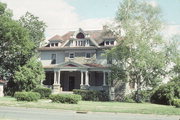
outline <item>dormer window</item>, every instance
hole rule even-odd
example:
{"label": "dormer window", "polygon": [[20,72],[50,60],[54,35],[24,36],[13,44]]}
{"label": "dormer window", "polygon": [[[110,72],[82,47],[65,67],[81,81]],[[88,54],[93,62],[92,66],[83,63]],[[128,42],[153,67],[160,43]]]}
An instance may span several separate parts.
{"label": "dormer window", "polygon": [[108,45],[109,45],[109,41],[106,41],[105,44]]}
{"label": "dormer window", "polygon": [[114,41],[110,41],[110,44],[113,45],[114,45]]}
{"label": "dormer window", "polygon": [[54,43],[51,43],[51,47],[54,47]]}
{"label": "dormer window", "polygon": [[55,42],[49,44],[51,45],[49,46],[54,47],[58,47],[58,44],[60,43],[53,43]]}
{"label": "dormer window", "polygon": [[113,46],[114,44],[114,40],[106,40],[104,43],[105,46]]}
{"label": "dormer window", "polygon": [[78,39],[84,39],[85,37],[83,33],[78,33],[76,37]]}
{"label": "dormer window", "polygon": [[56,48],[58,45],[58,43],[55,43]]}

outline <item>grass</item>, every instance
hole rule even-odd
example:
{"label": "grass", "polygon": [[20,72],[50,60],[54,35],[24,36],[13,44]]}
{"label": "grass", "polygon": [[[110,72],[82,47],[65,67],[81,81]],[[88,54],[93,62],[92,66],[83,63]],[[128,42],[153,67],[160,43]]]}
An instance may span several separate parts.
{"label": "grass", "polygon": [[0,99],[0,106],[9,106],[18,107],[37,108],[56,109],[70,110],[81,111],[101,112],[105,112],[124,113],[132,113],[145,114],[149,114],[168,115],[180,115],[180,108],[176,108],[173,106],[160,105],[147,103],[131,103],[113,102],[99,102],[85,101],[81,101],[77,104],[70,104],[52,103],[46,99],[39,100],[38,102],[26,102],[16,101],[16,99],[11,97],[3,97],[1,98]]}

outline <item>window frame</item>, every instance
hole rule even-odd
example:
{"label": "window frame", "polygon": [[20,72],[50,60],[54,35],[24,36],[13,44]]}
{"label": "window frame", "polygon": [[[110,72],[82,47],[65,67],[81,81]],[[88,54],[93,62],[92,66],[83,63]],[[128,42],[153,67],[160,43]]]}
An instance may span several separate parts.
{"label": "window frame", "polygon": [[[75,53],[74,52],[70,52],[69,55],[69,59],[74,59],[75,57]],[[73,57],[71,57],[71,54],[73,54]]]}
{"label": "window frame", "polygon": [[[55,56],[58,56],[54,53],[52,54],[51,55],[51,64],[56,64],[56,63],[57,59],[56,61],[57,57]],[[54,54],[55,58],[53,56]]]}
{"label": "window frame", "polygon": [[[91,53],[90,52],[86,52],[85,54],[85,58],[88,59],[92,58],[91,57]],[[86,56],[89,54],[89,57]]]}

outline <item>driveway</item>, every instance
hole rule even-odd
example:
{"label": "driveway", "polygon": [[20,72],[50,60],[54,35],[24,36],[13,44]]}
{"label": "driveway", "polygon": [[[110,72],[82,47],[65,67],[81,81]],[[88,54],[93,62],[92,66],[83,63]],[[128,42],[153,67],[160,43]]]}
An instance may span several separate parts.
{"label": "driveway", "polygon": [[30,108],[9,107],[8,107],[0,107],[0,120],[2,119],[5,120],[180,120],[180,116],[174,116],[160,115],[156,115],[138,114],[120,113],[104,113],[88,112],[86,113],[73,111],[59,110],[46,109]]}

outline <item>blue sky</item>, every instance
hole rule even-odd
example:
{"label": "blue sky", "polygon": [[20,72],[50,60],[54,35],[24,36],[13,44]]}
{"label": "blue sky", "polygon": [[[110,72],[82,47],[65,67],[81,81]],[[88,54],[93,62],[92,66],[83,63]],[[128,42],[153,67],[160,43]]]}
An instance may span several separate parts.
{"label": "blue sky", "polygon": [[[122,0],[67,0],[68,4],[69,4],[75,7],[75,11],[80,15],[81,19],[98,18],[106,18],[110,17],[111,18],[115,17],[116,12],[119,5]],[[180,24],[180,0],[153,0],[154,3],[155,3],[161,8],[164,19],[167,23],[172,24]],[[146,0],[151,2],[152,0]]]}
{"label": "blue sky", "polygon": [[[8,7],[9,8],[13,10],[14,15],[14,19],[18,19],[18,18],[26,13],[26,11],[30,12],[36,16],[37,16],[47,24],[46,35],[47,39],[57,34],[62,35],[67,32],[72,30],[76,30],[79,28],[86,30],[102,29],[102,26],[108,24],[112,22],[116,14],[119,5],[122,0],[0,0],[0,2],[2,2],[7,3]],[[166,24],[164,31],[165,31],[166,35],[180,34],[180,0],[146,0],[154,6],[160,6],[162,10],[163,18]]]}

